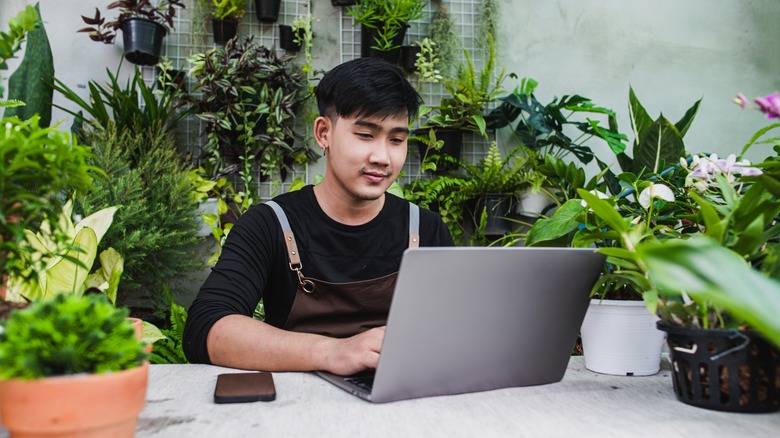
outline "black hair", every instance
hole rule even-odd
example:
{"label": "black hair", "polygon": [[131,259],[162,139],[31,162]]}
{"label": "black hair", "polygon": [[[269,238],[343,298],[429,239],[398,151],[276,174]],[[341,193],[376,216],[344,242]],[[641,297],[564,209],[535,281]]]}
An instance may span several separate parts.
{"label": "black hair", "polygon": [[410,121],[417,115],[422,99],[415,89],[403,75],[400,69],[379,58],[368,57],[351,60],[336,66],[325,75],[315,90],[320,115],[328,117],[332,119],[336,116],[345,117],[395,116],[406,113]]}

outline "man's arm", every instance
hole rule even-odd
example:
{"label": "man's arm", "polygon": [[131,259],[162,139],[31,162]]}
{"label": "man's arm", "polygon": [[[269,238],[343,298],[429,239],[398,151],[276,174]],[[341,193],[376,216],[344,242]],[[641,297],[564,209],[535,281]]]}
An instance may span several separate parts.
{"label": "man's arm", "polygon": [[342,375],[352,374],[365,369],[376,367],[385,330],[384,327],[375,328],[349,338],[340,339],[311,334],[286,331],[244,315],[227,315],[218,320],[209,331],[207,339],[207,348],[211,364],[236,368],[269,371],[300,371],[323,370]]}

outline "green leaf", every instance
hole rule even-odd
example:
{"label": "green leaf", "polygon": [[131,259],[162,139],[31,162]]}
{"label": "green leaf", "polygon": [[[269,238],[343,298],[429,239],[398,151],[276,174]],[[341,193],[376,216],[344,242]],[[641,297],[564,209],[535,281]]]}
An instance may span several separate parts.
{"label": "green leaf", "polygon": [[604,200],[598,198],[598,196],[592,194],[582,189],[578,189],[579,195],[587,202],[587,206],[614,231],[621,234],[628,232],[629,227],[624,221],[622,216],[617,212],[612,204]]}
{"label": "green leaf", "polygon": [[662,170],[661,165],[667,166],[678,163],[680,158],[685,155],[684,146],[682,138],[674,125],[662,116],[646,129],[646,134],[640,138],[639,142],[634,149],[633,169],[634,173],[638,173],[644,168],[646,172],[655,173],[660,173]]}
{"label": "green leaf", "polygon": [[688,109],[684,115],[675,125],[675,126],[679,132],[681,137],[684,137],[691,125],[693,120],[697,114],[701,102],[701,98]]}
{"label": "green leaf", "polygon": [[581,205],[583,200],[577,199],[571,199],[559,207],[552,217],[537,220],[529,231],[526,238],[525,246],[534,246],[542,242],[550,241],[566,235],[575,230],[579,227],[580,223],[578,219],[586,209]]}
{"label": "green leaf", "polygon": [[636,96],[631,86],[629,89],[629,113],[631,125],[635,140],[635,146],[645,136],[647,131],[653,123],[652,119],[649,115]]}
{"label": "green leaf", "polygon": [[736,253],[719,245],[717,241],[704,237],[696,237],[684,240],[674,239],[667,240],[657,245],[640,245],[638,252],[647,265],[650,276],[660,290],[665,292],[682,291],[693,297],[710,301],[736,317],[741,319],[760,332],[771,342],[780,348],[780,318],[776,318],[780,311],[780,282],[766,277],[752,268]]}

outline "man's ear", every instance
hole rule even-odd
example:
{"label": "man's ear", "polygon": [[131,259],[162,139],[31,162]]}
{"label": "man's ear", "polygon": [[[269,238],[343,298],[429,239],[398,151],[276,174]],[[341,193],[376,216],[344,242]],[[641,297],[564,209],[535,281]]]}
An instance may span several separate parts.
{"label": "man's ear", "polygon": [[319,116],[314,123],[314,127],[313,134],[316,141],[321,148],[326,151],[330,144],[331,134],[332,128],[333,128],[331,119],[328,117]]}

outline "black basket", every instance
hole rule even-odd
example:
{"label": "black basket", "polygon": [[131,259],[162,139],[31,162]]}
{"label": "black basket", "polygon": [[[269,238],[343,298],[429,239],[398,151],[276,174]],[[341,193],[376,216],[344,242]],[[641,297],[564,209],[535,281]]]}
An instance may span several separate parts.
{"label": "black basket", "polygon": [[671,355],[673,384],[677,399],[689,405],[720,411],[752,413],[775,412],[780,410],[780,351],[755,332],[731,330],[708,330],[676,327],[657,322],[657,328],[668,333],[667,340]]}

